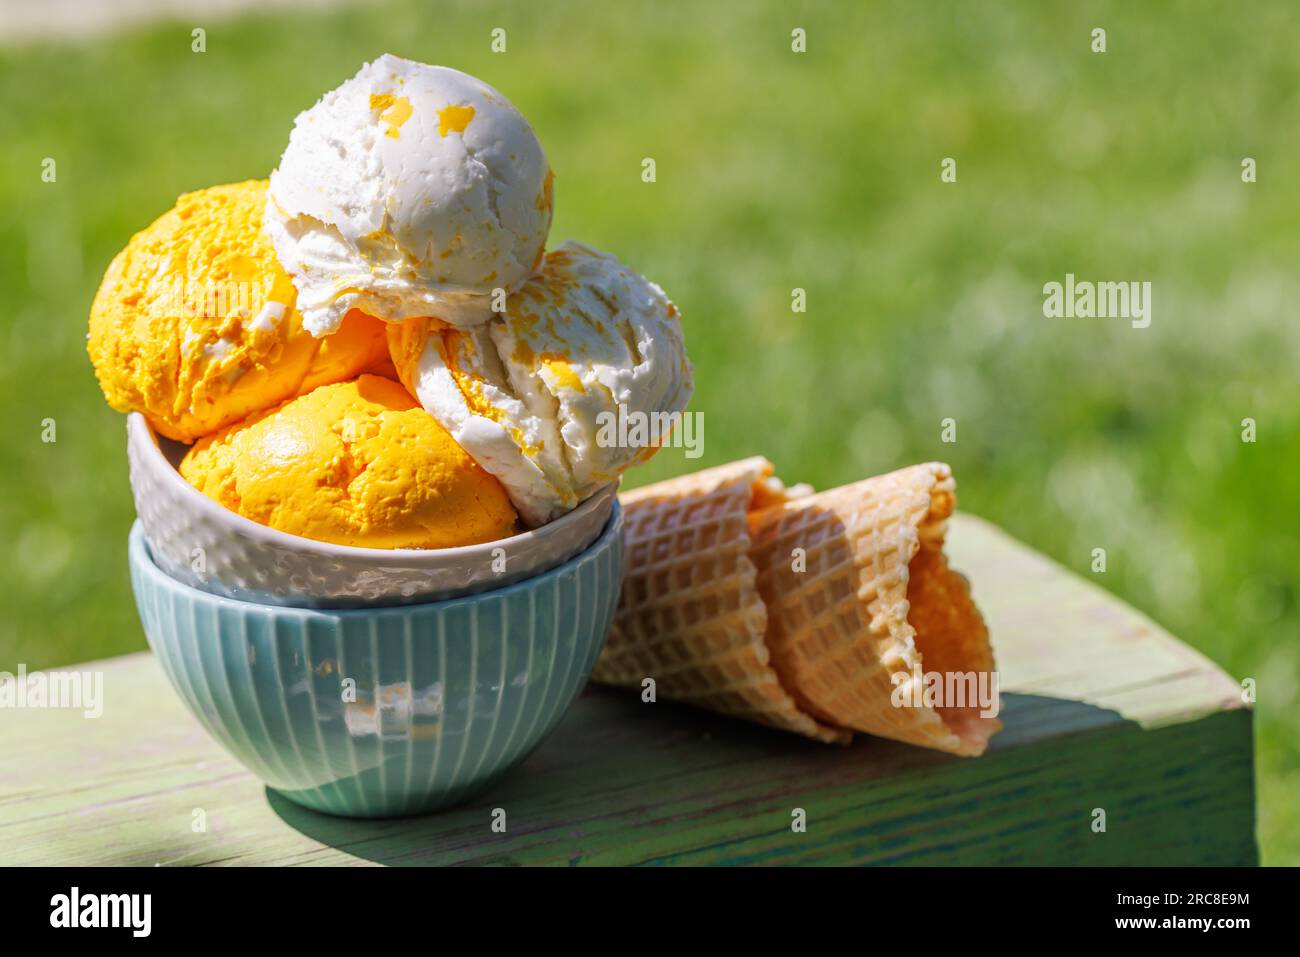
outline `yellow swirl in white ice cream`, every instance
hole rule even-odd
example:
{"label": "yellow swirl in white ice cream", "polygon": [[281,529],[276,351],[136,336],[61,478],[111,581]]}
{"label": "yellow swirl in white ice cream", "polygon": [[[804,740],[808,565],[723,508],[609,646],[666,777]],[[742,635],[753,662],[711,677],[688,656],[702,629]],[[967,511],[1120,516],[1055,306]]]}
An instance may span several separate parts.
{"label": "yellow swirl in white ice cream", "polygon": [[299,116],[277,170],[272,174],[265,223],[282,265],[293,277],[304,327],[317,336],[333,333],[352,307],[387,321],[433,315],[454,326],[472,325],[488,319],[493,289],[517,290],[540,263],[552,216],[552,175],[540,144],[525,118],[495,89],[463,72],[383,55]]}
{"label": "yellow swirl in white ice cream", "polygon": [[507,300],[507,312],[478,327],[462,329],[425,317],[387,328],[394,363],[408,388],[481,466],[500,480],[519,512],[530,525],[540,525],[569,510],[630,467],[651,457],[667,436],[662,427],[685,409],[693,390],[693,372],[685,352],[680,315],[661,288],[626,267],[613,256],[570,241],[546,255],[539,273]]}

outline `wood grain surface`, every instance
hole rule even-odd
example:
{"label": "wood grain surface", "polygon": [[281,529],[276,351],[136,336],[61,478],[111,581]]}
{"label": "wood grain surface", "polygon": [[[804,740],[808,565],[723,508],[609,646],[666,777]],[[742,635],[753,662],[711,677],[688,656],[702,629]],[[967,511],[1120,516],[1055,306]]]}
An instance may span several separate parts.
{"label": "wood grain surface", "polygon": [[[8,747],[0,766],[0,864],[179,865],[222,864],[1205,864],[1256,864],[1251,716],[1233,679],[1140,614],[977,519],[962,516],[953,522],[949,550],[989,621],[1002,682],[1004,730],[981,759],[956,758],[861,736],[848,748],[829,746],[664,702],[644,705],[635,694],[588,687],[551,738],[495,789],[468,805],[426,818],[373,822],[336,819],[301,809],[268,790],[213,743],[179,702],[152,656],[143,653],[77,667],[104,671],[104,715],[88,720],[78,711],[0,709],[0,734]],[[506,811],[506,833],[490,828],[495,807]],[[806,832],[791,829],[796,808],[806,812]],[[1093,830],[1096,808],[1105,810],[1105,832]]]}

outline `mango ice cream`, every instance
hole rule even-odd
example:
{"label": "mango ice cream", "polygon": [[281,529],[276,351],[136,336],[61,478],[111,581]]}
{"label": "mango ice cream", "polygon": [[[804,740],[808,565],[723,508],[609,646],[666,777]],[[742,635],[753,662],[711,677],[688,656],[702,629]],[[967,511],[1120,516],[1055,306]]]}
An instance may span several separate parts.
{"label": "mango ice cream", "polygon": [[173,208],[135,236],[110,264],[90,310],[88,350],[107,403],[118,411],[141,411],[159,433],[186,443],[318,386],[354,377],[389,363],[383,322],[355,310],[347,314],[337,333],[317,340],[302,327],[294,285],[280,265],[262,225],[267,183],[260,179],[182,194]]}
{"label": "mango ice cream", "polygon": [[324,386],[198,441],[181,462],[180,473],[203,494],[245,517],[285,532],[335,544],[381,548],[443,548],[499,540],[516,532],[516,514],[500,483],[476,463],[398,382],[371,374],[353,380]]}

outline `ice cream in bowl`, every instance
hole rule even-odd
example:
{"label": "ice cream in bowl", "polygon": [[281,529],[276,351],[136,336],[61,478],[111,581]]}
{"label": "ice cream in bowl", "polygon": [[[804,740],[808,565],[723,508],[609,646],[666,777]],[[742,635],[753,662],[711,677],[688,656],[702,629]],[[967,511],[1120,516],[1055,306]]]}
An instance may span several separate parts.
{"label": "ice cream in bowl", "polygon": [[[269,178],[194,190],[133,237],[110,264],[90,310],[88,352],[107,402],[128,415],[128,455],[138,518],[128,553],[145,632],[183,698],[216,736],[268,782],[306,805],[348,814],[410,813],[460,799],[524,754],[552,724],[595,663],[619,593],[622,547],[616,489],[622,472],[654,454],[662,432],[633,439],[605,427],[612,416],[670,420],[682,413],[694,388],[677,309],[662,290],[611,255],[574,242],[547,251],[554,177],[531,127],[500,93],[465,73],[385,56],[368,65],[298,117],[279,167]],[[466,776],[445,780],[418,767],[447,744],[458,716],[485,739],[459,738]],[[285,713],[286,728],[249,732],[251,714]],[[502,742],[483,720],[485,699],[512,728]],[[366,700],[334,700],[350,688]]]}

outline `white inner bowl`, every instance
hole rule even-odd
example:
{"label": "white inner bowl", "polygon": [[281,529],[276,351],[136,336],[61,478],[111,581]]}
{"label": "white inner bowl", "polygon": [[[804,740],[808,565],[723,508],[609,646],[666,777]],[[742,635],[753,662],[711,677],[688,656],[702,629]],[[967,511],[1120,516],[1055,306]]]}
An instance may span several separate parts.
{"label": "white inner bowl", "polygon": [[176,469],[188,446],[158,436],[142,415],[133,412],[128,418],[128,454],[131,484],[138,514],[154,561],[171,577],[209,592],[248,601],[300,607],[350,607],[434,601],[486,591],[537,575],[570,559],[593,543],[609,519],[618,485],[610,483],[569,513],[544,526],[496,542],[442,549],[377,549],[339,545],[296,536],[259,524],[227,509],[194,489]]}

